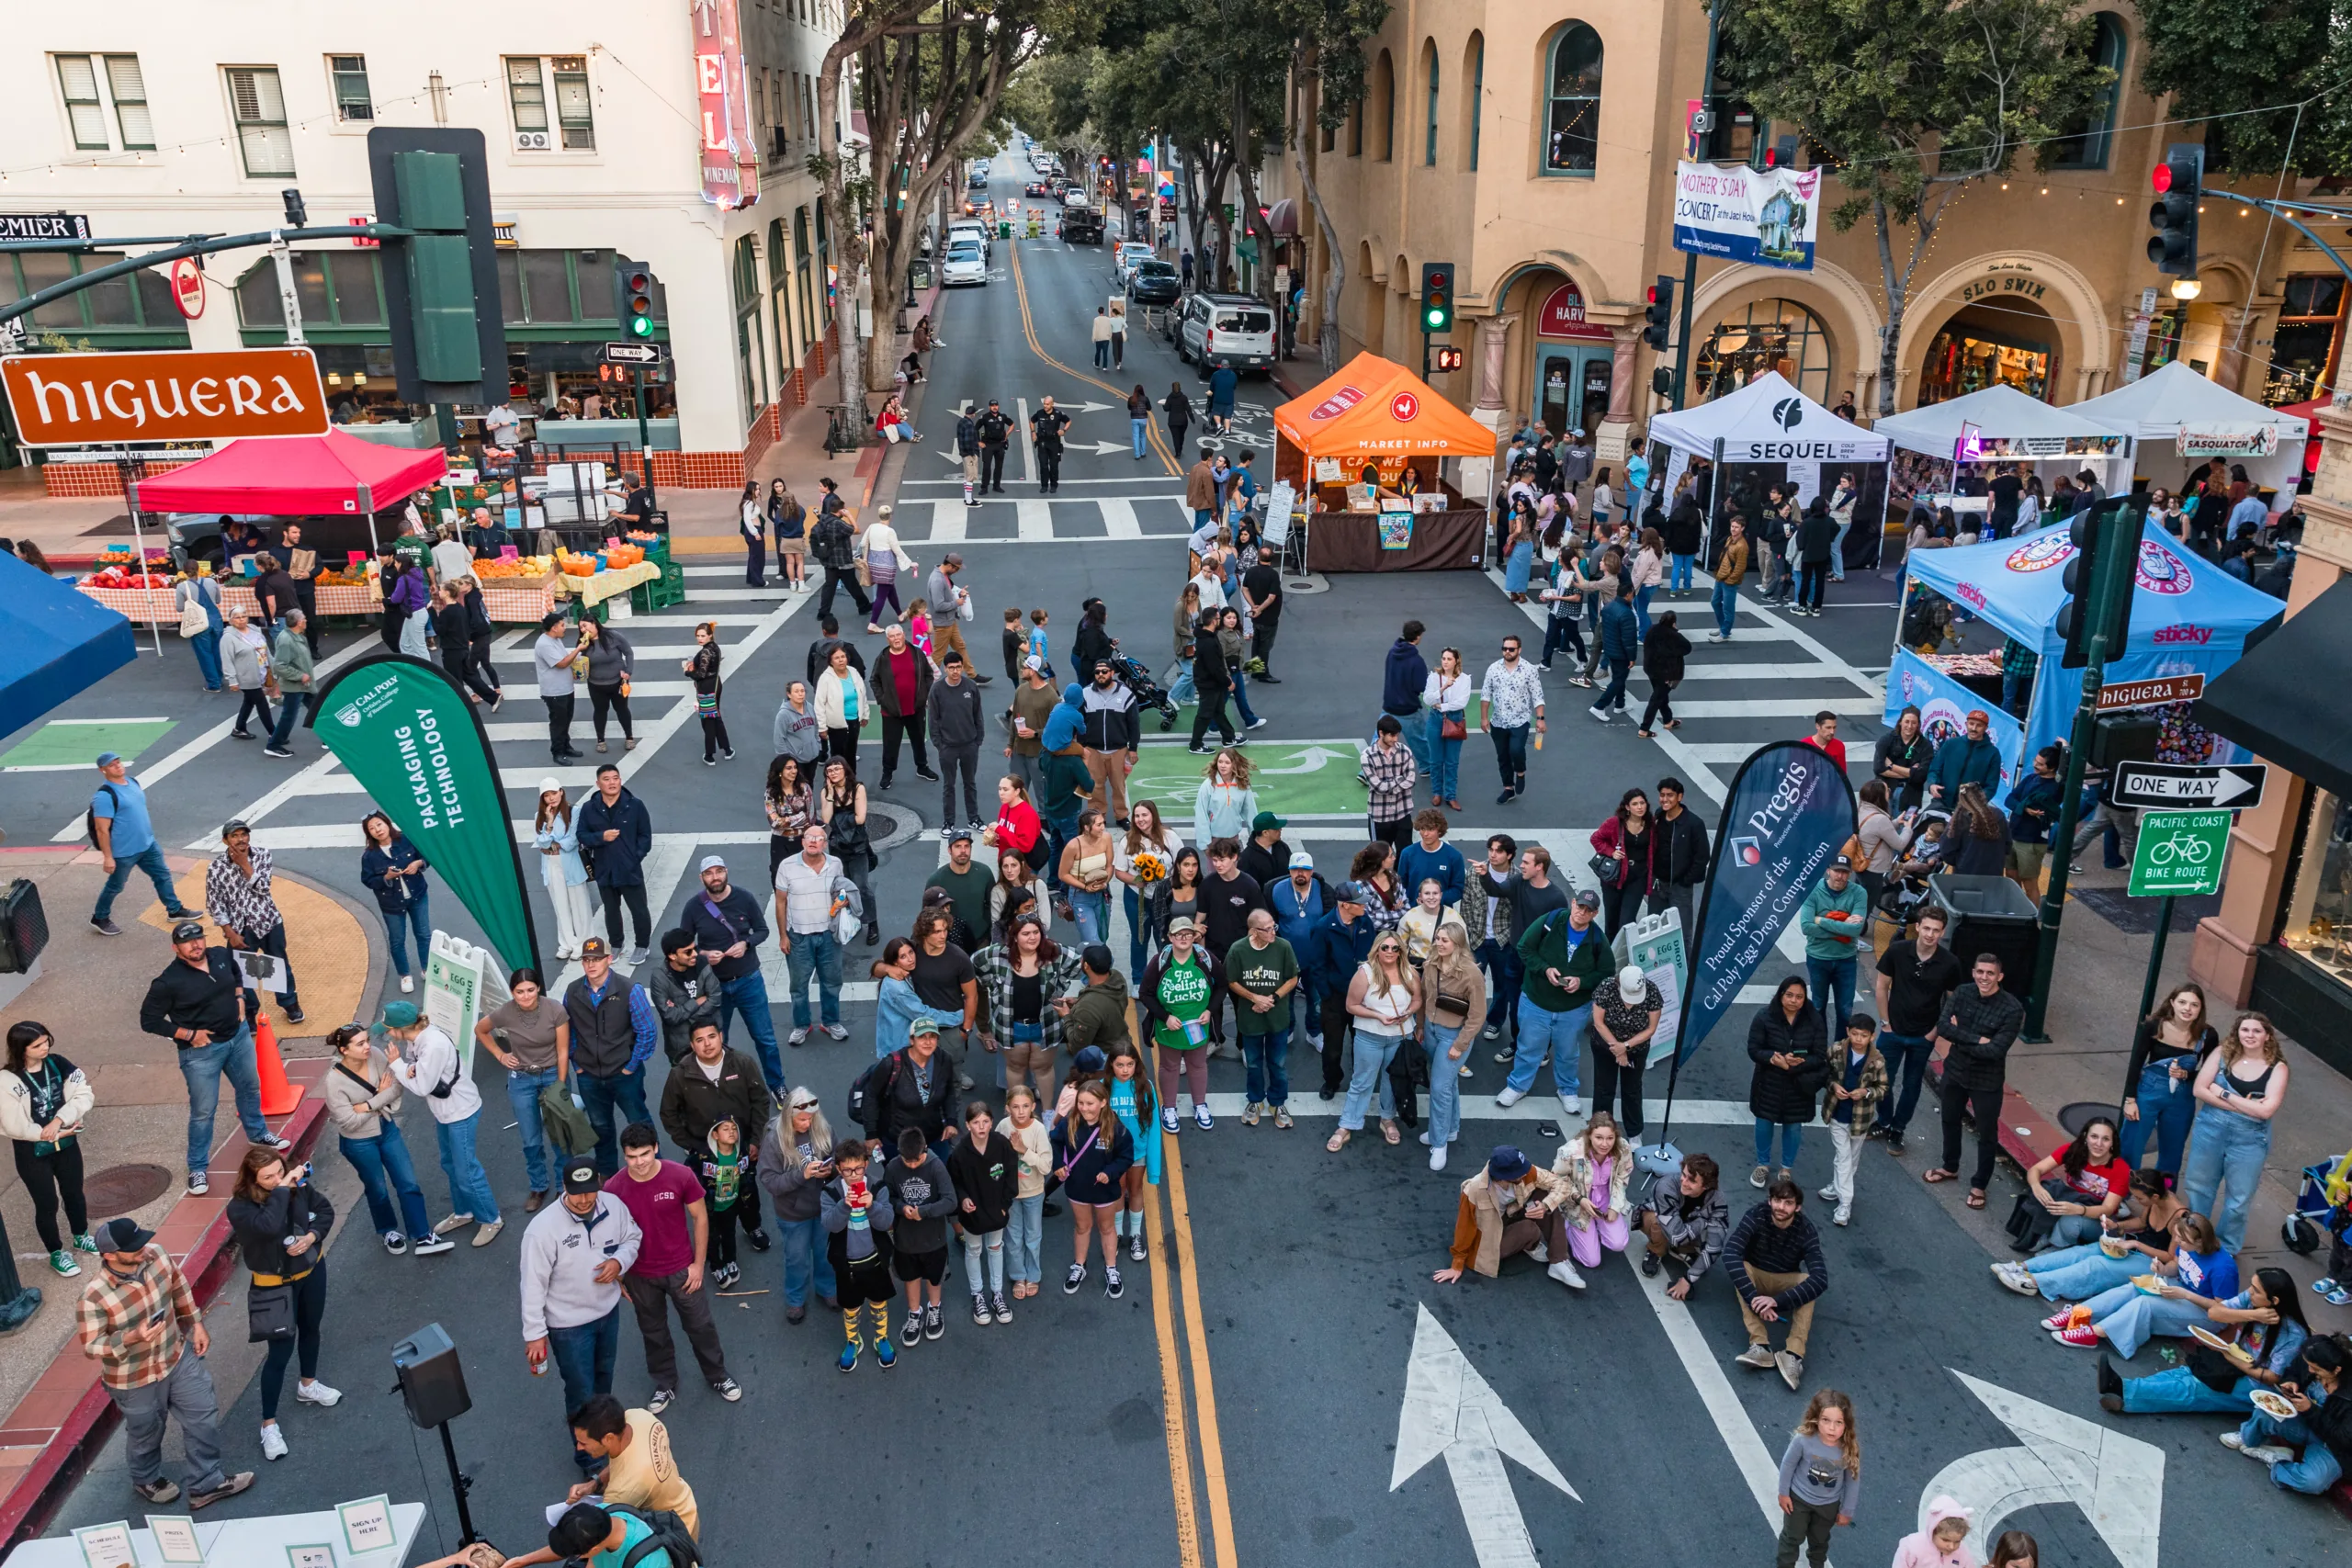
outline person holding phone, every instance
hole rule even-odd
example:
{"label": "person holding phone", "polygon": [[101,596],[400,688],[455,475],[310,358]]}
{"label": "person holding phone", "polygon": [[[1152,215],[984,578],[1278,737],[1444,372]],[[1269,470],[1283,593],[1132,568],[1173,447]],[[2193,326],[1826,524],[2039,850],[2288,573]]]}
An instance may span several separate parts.
{"label": "person holding phone", "polygon": [[317,1378],[327,1285],[323,1244],[335,1218],[332,1203],[311,1187],[310,1164],[290,1165],[279,1151],[265,1146],[246,1150],[225,1215],[253,1280],[249,1305],[257,1332],[265,1321],[266,1293],[283,1291],[289,1295],[288,1331],[270,1337],[261,1377],[261,1447],[266,1460],[282,1459],[289,1450],[277,1419],[285,1371],[299,1349],[301,1369],[296,1402],[331,1409],[343,1396]]}
{"label": "person holding phone", "polygon": [[774,1145],[758,1163],[758,1182],[772,1204],[783,1247],[786,1322],[796,1325],[805,1321],[812,1282],[818,1304],[828,1311],[839,1311],[834,1270],[821,1224],[820,1200],[824,1187],[836,1177],[833,1134],[814,1089],[797,1086],[789,1090],[768,1141]]}

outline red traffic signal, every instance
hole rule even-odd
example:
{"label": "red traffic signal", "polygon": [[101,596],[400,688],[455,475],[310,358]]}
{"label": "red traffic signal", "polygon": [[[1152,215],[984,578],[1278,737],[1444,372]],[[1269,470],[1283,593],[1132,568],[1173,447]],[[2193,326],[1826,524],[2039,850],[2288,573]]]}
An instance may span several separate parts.
{"label": "red traffic signal", "polygon": [[2153,188],[2159,194],[2167,193],[2173,186],[2173,174],[2169,164],[2157,164],[2153,171],[2151,178]]}
{"label": "red traffic signal", "polygon": [[1460,371],[1464,363],[1464,350],[1453,347],[1439,347],[1433,350],[1433,370],[1437,372],[1446,372]]}

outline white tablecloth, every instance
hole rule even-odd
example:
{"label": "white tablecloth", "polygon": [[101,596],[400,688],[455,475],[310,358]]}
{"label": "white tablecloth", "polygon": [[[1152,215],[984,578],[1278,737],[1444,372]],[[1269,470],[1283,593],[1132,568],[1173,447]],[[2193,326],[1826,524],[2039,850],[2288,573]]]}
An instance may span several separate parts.
{"label": "white tablecloth", "polygon": [[[339,1516],[333,1510],[212,1522],[195,1515],[198,1540],[206,1555],[207,1568],[286,1568],[288,1545],[330,1544],[334,1548],[337,1568],[396,1568],[408,1561],[426,1512],[422,1503],[393,1503],[390,1513],[399,1545],[357,1558],[345,1552]],[[71,1534],[26,1541],[6,1558],[5,1568],[86,1568],[79,1545]],[[152,1533],[141,1522],[150,1511],[161,1516],[186,1512],[184,1504],[153,1508],[126,1490],[123,1517],[137,1526],[130,1538],[140,1554],[137,1568],[164,1568]],[[456,1531],[448,1532],[454,1548]]]}

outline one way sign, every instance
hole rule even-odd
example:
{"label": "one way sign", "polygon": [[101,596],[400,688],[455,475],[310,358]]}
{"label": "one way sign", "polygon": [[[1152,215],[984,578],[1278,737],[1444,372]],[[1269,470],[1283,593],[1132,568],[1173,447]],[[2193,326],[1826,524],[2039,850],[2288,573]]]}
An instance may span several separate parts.
{"label": "one way sign", "polygon": [[2218,807],[2237,810],[2258,805],[2267,787],[2267,764],[2193,765],[2132,761],[2119,764],[2109,792],[2114,805],[2147,808]]}
{"label": "one way sign", "polygon": [[660,363],[662,351],[658,344],[649,343],[608,342],[602,346],[602,361],[606,364],[639,366],[649,366]]}

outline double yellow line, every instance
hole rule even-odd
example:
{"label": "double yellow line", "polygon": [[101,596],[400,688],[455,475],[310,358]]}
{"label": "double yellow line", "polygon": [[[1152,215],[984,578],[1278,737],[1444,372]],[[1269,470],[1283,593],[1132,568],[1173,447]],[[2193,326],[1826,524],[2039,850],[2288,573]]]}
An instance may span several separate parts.
{"label": "double yellow line", "polygon": [[[1171,1248],[1160,1219],[1159,1189],[1146,1185],[1144,1217],[1159,1255],[1151,1262],[1150,1289],[1163,1387],[1164,1419],[1178,1537],[1180,1568],[1238,1568],[1213,1380],[1207,1351],[1198,1271],[1180,1147],[1174,1139],[1164,1139],[1163,1170],[1174,1241]],[[1191,1403],[1197,1421],[1201,1488],[1206,1498],[1214,1558],[1203,1555],[1187,1419],[1184,1374],[1189,1370]],[[1185,1348],[1181,1359],[1168,1276],[1171,1263],[1179,1278]],[[1127,1021],[1132,1038],[1143,1039],[1131,1001]]]}
{"label": "double yellow line", "polygon": [[[1099,388],[1116,400],[1116,406],[1124,408],[1130,393],[1061,362],[1044,349],[1036,334],[1020,258],[1018,242],[1011,243],[1016,297],[1027,345],[1037,357],[1075,378]],[[1147,438],[1170,477],[1181,477],[1184,470],[1168,445],[1157,422],[1147,420]]]}

